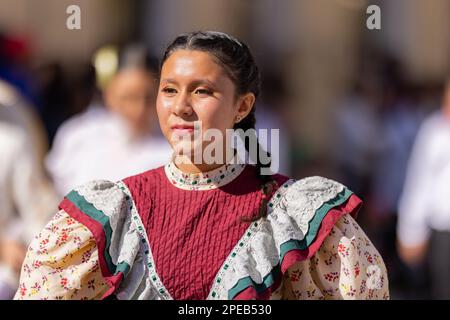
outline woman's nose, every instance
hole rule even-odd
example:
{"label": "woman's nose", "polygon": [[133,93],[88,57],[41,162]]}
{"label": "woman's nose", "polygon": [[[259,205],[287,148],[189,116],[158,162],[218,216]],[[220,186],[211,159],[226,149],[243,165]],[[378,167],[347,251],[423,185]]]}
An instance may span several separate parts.
{"label": "woman's nose", "polygon": [[187,94],[181,94],[177,100],[174,107],[174,113],[179,116],[190,116],[193,112],[191,104],[189,98]]}

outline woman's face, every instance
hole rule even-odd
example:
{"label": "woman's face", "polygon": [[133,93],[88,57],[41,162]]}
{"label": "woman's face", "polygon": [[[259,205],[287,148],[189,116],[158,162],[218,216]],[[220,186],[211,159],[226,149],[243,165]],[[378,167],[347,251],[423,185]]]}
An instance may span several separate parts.
{"label": "woman's face", "polygon": [[[193,154],[195,148],[197,152],[198,144],[194,148],[192,143],[186,143],[187,139],[179,139],[183,136],[192,139],[194,132],[194,121],[201,121],[201,127],[203,136],[208,129],[219,129],[224,138],[226,129],[232,129],[238,116],[245,116],[250,111],[254,101],[254,97],[252,93],[253,100],[244,96],[236,98],[234,84],[219,64],[215,62],[214,58],[206,52],[190,50],[178,50],[171,54],[162,67],[157,100],[157,110],[162,131],[174,150],[176,154],[180,154],[183,147]],[[201,142],[201,151],[209,143]]]}
{"label": "woman's face", "polygon": [[134,133],[139,134],[143,134],[150,131],[152,121],[155,115],[153,114],[154,110],[155,84],[154,79],[150,73],[140,69],[127,69],[119,72],[114,78],[108,86],[105,92],[106,103],[108,108],[113,112],[120,115],[130,126]]}

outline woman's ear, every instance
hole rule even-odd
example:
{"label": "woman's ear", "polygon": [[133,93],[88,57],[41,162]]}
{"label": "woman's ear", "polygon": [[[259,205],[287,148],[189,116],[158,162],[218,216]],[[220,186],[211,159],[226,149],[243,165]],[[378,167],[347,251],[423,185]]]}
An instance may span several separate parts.
{"label": "woman's ear", "polygon": [[239,97],[237,104],[236,121],[234,122],[239,122],[240,120],[245,118],[251,111],[254,106],[254,105],[256,98],[254,94],[252,93],[247,93]]}

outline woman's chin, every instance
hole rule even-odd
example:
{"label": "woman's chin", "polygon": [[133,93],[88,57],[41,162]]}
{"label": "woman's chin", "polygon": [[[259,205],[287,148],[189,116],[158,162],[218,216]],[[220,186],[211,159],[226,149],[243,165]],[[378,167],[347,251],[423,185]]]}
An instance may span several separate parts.
{"label": "woman's chin", "polygon": [[172,146],[174,157],[178,159],[183,159],[181,160],[186,161],[193,162],[195,158],[195,155],[198,154],[200,155],[199,159],[201,159],[201,150],[196,152],[195,148],[193,148],[191,144],[185,144],[180,143],[172,145]]}

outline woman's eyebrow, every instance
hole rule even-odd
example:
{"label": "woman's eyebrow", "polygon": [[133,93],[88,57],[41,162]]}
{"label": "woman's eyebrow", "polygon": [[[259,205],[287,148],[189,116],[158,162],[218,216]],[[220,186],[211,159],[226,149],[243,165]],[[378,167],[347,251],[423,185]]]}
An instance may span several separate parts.
{"label": "woman's eyebrow", "polygon": [[[217,87],[213,82],[207,79],[197,79],[192,81],[187,84],[191,87],[193,87],[201,85],[206,85],[211,87],[214,89]],[[175,79],[171,78],[167,78],[165,79],[161,79],[161,83],[179,85],[179,82]]]}
{"label": "woman's eyebrow", "polygon": [[216,88],[216,85],[214,83],[207,79],[199,79],[191,82],[191,84],[192,86],[205,85],[210,87],[214,89]]}
{"label": "woman's eyebrow", "polygon": [[165,83],[178,84],[178,83],[175,79],[169,78],[165,79],[161,79],[161,83]]}

